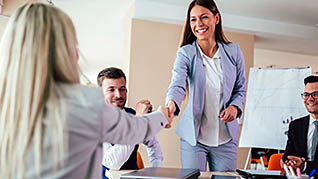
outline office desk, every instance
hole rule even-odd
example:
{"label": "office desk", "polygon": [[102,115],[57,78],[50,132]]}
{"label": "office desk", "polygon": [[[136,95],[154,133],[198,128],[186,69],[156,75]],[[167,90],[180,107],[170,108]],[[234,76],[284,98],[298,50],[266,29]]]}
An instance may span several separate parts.
{"label": "office desk", "polygon": [[[219,175],[225,176],[229,176],[240,177],[240,175],[239,175],[235,172],[200,172],[200,174],[199,179],[211,179],[212,175],[221,176]],[[118,171],[114,170],[111,170],[110,172],[113,178],[114,179],[119,179],[121,174],[124,174],[132,171],[134,170],[122,170]]]}

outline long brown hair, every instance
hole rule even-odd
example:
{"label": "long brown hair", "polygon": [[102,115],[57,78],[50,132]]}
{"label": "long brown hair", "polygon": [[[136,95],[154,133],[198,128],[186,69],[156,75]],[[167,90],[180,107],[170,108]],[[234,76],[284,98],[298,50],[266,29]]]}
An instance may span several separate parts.
{"label": "long brown hair", "polygon": [[189,5],[187,13],[186,21],[184,26],[183,35],[183,37],[180,46],[181,47],[188,44],[192,44],[196,39],[196,37],[193,33],[191,29],[190,22],[190,13],[192,9],[195,5],[199,5],[204,7],[208,9],[215,15],[219,13],[220,18],[218,23],[215,28],[215,40],[226,44],[231,43],[226,37],[223,31],[222,24],[222,20],[221,15],[218,9],[214,0],[193,0]]}

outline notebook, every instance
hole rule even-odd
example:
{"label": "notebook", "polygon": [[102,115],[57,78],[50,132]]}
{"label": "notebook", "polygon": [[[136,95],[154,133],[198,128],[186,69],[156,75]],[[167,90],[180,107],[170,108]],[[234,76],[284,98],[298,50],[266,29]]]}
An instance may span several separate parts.
{"label": "notebook", "polygon": [[141,170],[137,170],[129,173],[123,174],[120,177],[120,179],[129,179],[133,178],[148,179],[152,178],[153,179],[197,179],[200,175],[200,170],[198,169],[192,169],[172,168],[161,168],[152,167],[148,168],[145,168]]}
{"label": "notebook", "polygon": [[276,171],[260,170],[248,170],[238,169],[236,170],[242,177],[247,178],[255,178],[259,179],[276,178],[280,178],[285,179],[288,178],[284,175],[282,175],[280,171]]}

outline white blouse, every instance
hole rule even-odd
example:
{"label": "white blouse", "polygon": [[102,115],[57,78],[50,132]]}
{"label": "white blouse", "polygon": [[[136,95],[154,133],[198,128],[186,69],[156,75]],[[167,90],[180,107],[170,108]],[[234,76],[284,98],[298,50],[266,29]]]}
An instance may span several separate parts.
{"label": "white blouse", "polygon": [[221,121],[219,117],[221,111],[223,106],[223,72],[221,66],[221,61],[220,63],[221,58],[219,54],[219,48],[213,57],[213,58],[206,56],[202,51],[198,45],[199,50],[203,60],[203,64],[205,69],[206,80],[205,95],[205,103],[198,139],[199,142],[206,145],[216,147],[220,145],[228,142],[231,138],[226,126],[225,122]]}

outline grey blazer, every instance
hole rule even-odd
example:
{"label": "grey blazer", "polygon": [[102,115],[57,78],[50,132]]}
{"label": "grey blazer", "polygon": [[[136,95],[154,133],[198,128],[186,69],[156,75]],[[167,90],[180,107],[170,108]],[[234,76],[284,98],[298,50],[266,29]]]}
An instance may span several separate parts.
{"label": "grey blazer", "polygon": [[[187,106],[177,127],[177,134],[183,139],[192,145],[196,145],[198,135],[204,108],[204,102],[206,78],[203,63],[203,61],[195,41],[191,44],[185,45],[178,50],[172,73],[172,78],[166,97],[166,104],[169,100],[173,100],[177,104],[177,109],[175,115],[178,115],[180,111],[180,107],[186,93],[186,85],[188,85],[189,91],[189,101]],[[243,106],[245,102],[246,92],[245,90],[246,86],[246,80],[245,73],[244,58],[239,46],[239,45],[231,43],[229,44],[225,44],[217,42],[220,51],[221,59],[221,65],[223,72],[223,98],[224,104],[223,109],[231,105],[238,107],[239,111],[238,117],[241,117]],[[237,142],[237,137],[239,130],[237,120],[234,120],[225,124],[232,138]]]}
{"label": "grey blazer", "polygon": [[[66,115],[67,129],[65,133],[68,137],[68,144],[67,142],[68,151],[65,155],[65,165],[62,167],[56,165],[54,158],[55,156],[49,143],[44,144],[42,169],[41,170],[41,178],[58,178],[81,179],[97,179],[102,178],[102,144],[106,142],[118,144],[134,144],[141,143],[154,137],[167,123],[167,121],[161,112],[155,112],[142,116],[137,116],[129,114],[111,105],[105,104],[103,95],[101,89],[97,88],[79,85],[65,85],[62,90],[66,93],[63,99],[66,103],[65,109]],[[34,166],[34,153],[31,152],[28,156],[27,174],[25,178],[37,178]],[[49,132],[52,125],[49,121],[44,120],[43,124]],[[47,135],[44,141],[52,140]],[[54,133],[49,135],[54,137]]]}

